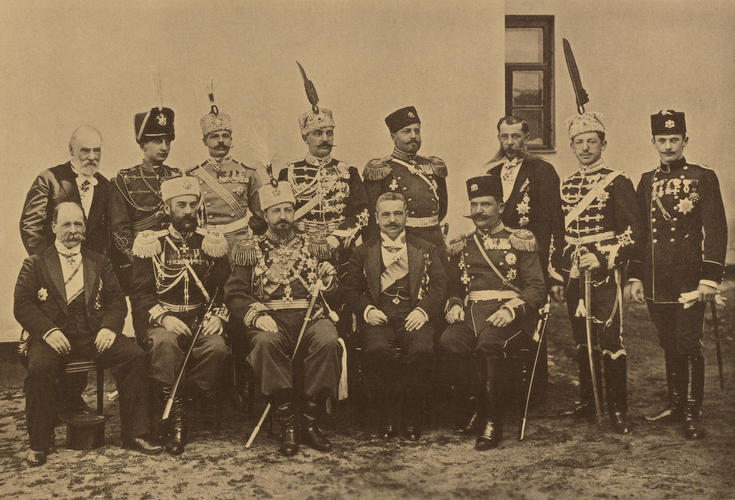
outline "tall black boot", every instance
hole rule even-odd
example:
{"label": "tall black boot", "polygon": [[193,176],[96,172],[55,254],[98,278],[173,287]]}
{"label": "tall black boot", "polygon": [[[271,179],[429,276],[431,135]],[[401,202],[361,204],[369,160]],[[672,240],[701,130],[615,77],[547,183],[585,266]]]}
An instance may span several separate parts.
{"label": "tall black boot", "polygon": [[607,399],[607,408],[613,430],[619,434],[627,435],[631,433],[630,423],[627,416],[627,367],[626,356],[622,355],[616,359],[604,356],[606,385]]}
{"label": "tall black boot", "polygon": [[578,365],[580,388],[580,401],[575,402],[574,406],[569,410],[562,412],[562,416],[576,416],[591,420],[595,418],[595,408],[593,388],[588,354],[586,345],[578,345],[576,356]]}
{"label": "tall black boot", "polygon": [[[174,398],[165,432],[166,436],[162,437],[164,441],[166,451],[173,455],[179,455],[183,453],[186,442],[186,430],[184,410],[184,398],[178,390]],[[162,394],[164,403],[169,399],[171,392],[171,387],[162,387]]]}
{"label": "tall black boot", "polygon": [[482,423],[481,419],[482,397],[484,390],[484,377],[485,362],[484,357],[478,356],[473,356],[457,364],[455,368],[462,376],[458,377],[458,382],[455,387],[455,391],[458,400],[456,404],[458,409],[459,417],[455,426],[455,432],[462,435],[471,435],[477,433]]}
{"label": "tall black boot", "polygon": [[297,434],[296,418],[294,406],[291,400],[290,393],[285,392],[274,395],[273,404],[281,433],[281,442],[279,450],[283,456],[294,456],[298,451],[299,446]]}
{"label": "tall black boot", "polygon": [[677,355],[664,349],[666,377],[667,381],[668,406],[655,415],[643,417],[648,421],[653,422],[659,421],[665,423],[681,422],[684,414],[683,410],[682,385],[681,380],[685,375],[686,369],[686,357]]}
{"label": "tall black boot", "polygon": [[482,429],[475,443],[475,449],[479,451],[483,451],[497,447],[502,439],[503,433],[502,408],[500,394],[500,383],[502,372],[502,359],[489,357],[486,360],[486,376],[485,381],[483,422]]}
{"label": "tall black boot", "polygon": [[331,451],[331,443],[323,435],[318,427],[317,422],[319,415],[319,404],[312,400],[305,400],[302,412],[303,421],[302,424],[302,441],[307,444],[315,450],[324,452]]}
{"label": "tall black boot", "polygon": [[401,421],[405,392],[405,384],[402,367],[399,357],[397,357],[389,362],[387,372],[388,376],[385,380],[383,391],[385,395],[383,412],[384,420],[380,423],[379,432],[379,436],[385,439],[390,439],[398,435]]}
{"label": "tall black boot", "polygon": [[688,439],[702,439],[705,435],[705,431],[701,425],[700,420],[701,409],[703,400],[704,382],[704,356],[700,354],[696,355],[688,355],[686,358],[686,364],[687,368],[686,375],[686,402],[684,410],[684,436]]}

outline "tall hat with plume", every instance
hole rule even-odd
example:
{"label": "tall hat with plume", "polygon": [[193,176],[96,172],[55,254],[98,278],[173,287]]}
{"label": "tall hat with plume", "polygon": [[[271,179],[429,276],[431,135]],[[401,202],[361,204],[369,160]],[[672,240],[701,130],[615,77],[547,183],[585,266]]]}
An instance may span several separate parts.
{"label": "tall hat with plume", "polygon": [[208,94],[210,105],[210,112],[203,116],[200,120],[200,126],[202,131],[203,137],[207,137],[210,133],[223,130],[225,131],[232,132],[232,121],[229,115],[220,112],[218,107],[215,103],[213,88],[213,81],[210,81],[210,90]]}
{"label": "tall hat with plume", "polygon": [[335,124],[331,110],[318,107],[319,98],[315,87],[313,83],[307,76],[304,69],[300,63],[296,61],[302,77],[307,98],[311,106],[311,110],[303,114],[299,118],[299,125],[302,135],[306,135],[315,130],[322,128],[329,127],[334,128]]}
{"label": "tall hat with plume", "polygon": [[168,137],[172,142],[175,138],[174,119],[174,112],[172,109],[162,106],[162,99],[161,80],[160,73],[156,72],[153,77],[154,91],[158,105],[145,112],[136,113],[134,117],[134,129],[136,141],[139,144],[148,139],[160,137]]}

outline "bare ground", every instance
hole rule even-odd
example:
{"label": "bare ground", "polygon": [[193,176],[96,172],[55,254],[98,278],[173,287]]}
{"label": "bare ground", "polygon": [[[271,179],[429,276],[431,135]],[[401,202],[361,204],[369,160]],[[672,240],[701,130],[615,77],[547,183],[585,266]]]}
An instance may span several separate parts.
{"label": "bare ground", "polygon": [[[197,498],[287,497],[312,498],[365,497],[369,498],[480,497],[523,498],[623,498],[735,498],[735,396],[733,375],[735,314],[731,306],[720,317],[725,365],[725,392],[718,387],[715,350],[708,320],[706,335],[707,376],[703,419],[708,433],[704,441],[683,440],[679,427],[646,423],[641,416],[662,408],[666,396],[662,352],[658,346],[644,306],[629,306],[626,317],[626,345],[629,355],[629,403],[635,431],[627,438],[612,434],[606,423],[603,428],[557,414],[577,396],[572,340],[563,309],[556,306],[550,323],[550,383],[545,400],[531,411],[525,441],[516,440],[516,417],[511,415],[506,422],[506,438],[499,450],[481,453],[473,451],[473,440],[455,437],[447,425],[446,411],[440,410],[419,444],[398,439],[386,443],[360,430],[345,405],[339,408],[336,431],[329,431],[335,451],[326,455],[306,448],[290,460],[277,454],[277,441],[263,432],[249,451],[243,446],[257,416],[244,416],[228,406],[222,430],[210,431],[196,424],[191,441],[182,457],[140,455],[121,449],[116,403],[107,403],[107,447],[87,452],[64,449],[64,428],[56,428],[58,452],[49,456],[48,465],[30,470],[24,463],[27,440],[23,412],[24,397],[19,387],[4,387],[0,393],[0,495],[8,497]],[[731,281],[727,288],[728,304],[735,302],[735,290]],[[92,392],[85,396],[93,402]]]}

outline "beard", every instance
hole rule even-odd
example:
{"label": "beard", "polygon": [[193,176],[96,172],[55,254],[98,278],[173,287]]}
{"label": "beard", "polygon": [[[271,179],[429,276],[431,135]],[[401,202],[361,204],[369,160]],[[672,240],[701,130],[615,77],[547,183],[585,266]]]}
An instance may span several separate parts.
{"label": "beard", "polygon": [[172,224],[176,230],[182,233],[189,233],[194,231],[198,225],[196,216],[192,215],[184,215],[176,218],[172,218]]}
{"label": "beard", "polygon": [[86,162],[80,166],[79,169],[80,173],[85,176],[92,176],[96,173],[98,168],[98,164],[96,163],[92,163]]}

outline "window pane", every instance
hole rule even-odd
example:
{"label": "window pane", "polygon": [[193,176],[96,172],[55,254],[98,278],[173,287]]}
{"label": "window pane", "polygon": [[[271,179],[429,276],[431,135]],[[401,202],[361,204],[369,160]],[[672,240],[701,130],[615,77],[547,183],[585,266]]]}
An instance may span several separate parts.
{"label": "window pane", "polygon": [[540,109],[513,109],[513,115],[524,120],[528,123],[530,130],[530,135],[531,139],[528,144],[542,146],[543,142],[542,136],[543,134],[543,111]]}
{"label": "window pane", "polygon": [[505,35],[505,46],[506,52],[505,59],[506,63],[543,63],[543,28],[506,28]]}
{"label": "window pane", "polygon": [[513,106],[521,106],[536,105],[541,106],[543,103],[543,71],[513,71],[512,77],[513,81]]}

